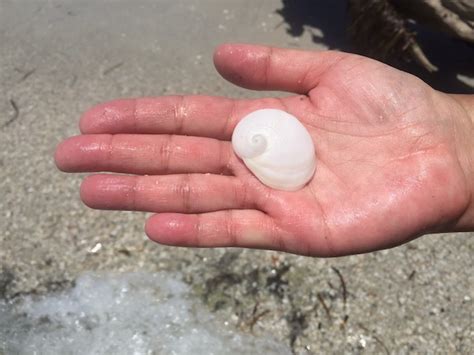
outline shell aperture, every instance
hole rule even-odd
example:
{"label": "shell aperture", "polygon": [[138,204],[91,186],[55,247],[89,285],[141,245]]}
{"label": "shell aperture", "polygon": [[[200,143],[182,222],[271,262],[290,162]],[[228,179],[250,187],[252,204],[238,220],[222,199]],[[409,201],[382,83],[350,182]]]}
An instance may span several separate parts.
{"label": "shell aperture", "polygon": [[309,133],[300,121],[292,115],[284,111],[276,109],[260,109],[249,114],[240,120],[233,132],[232,139],[232,145],[235,152],[243,161],[252,173],[264,184],[275,189],[290,191],[295,191],[303,187],[313,176],[316,166],[316,161],[314,144]]}

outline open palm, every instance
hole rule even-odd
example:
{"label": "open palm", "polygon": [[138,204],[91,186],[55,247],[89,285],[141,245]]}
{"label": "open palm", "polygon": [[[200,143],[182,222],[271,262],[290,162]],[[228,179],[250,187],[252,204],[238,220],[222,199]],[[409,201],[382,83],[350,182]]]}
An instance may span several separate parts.
{"label": "open palm", "polygon": [[[55,153],[59,169],[70,172],[110,172],[122,174],[101,174],[88,176],[81,187],[81,198],[92,208],[147,211],[156,213],[147,222],[146,231],[150,238],[160,243],[183,246],[236,246],[273,249],[308,255],[331,256],[365,252],[397,245],[423,234],[440,230],[446,225],[455,224],[466,210],[470,199],[467,183],[456,145],[457,128],[451,118],[453,111],[460,110],[449,96],[435,91],[415,77],[364,57],[336,52],[307,52],[246,45],[224,45],[217,50],[214,58],[217,69],[227,79],[241,86],[253,89],[278,90],[297,93],[289,97],[242,100],[203,96],[180,96],[119,100],[99,105],[87,112],[81,120],[81,135],[62,142]],[[261,108],[280,108],[298,117],[313,137],[317,156],[317,168],[313,179],[302,190],[291,192],[274,190],[262,185],[233,153],[230,139],[236,123],[248,113]]]}

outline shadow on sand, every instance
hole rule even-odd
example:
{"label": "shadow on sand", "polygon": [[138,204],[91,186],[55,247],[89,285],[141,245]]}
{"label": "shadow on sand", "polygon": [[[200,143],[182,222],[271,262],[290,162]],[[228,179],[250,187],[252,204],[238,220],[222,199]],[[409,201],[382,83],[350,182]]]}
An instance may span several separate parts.
{"label": "shadow on sand", "polygon": [[[414,63],[395,62],[390,64],[419,77],[437,90],[453,93],[474,93],[474,87],[459,80],[458,75],[474,78],[474,46],[458,40],[453,39],[443,34],[435,33],[417,26],[412,29],[418,33],[417,37],[420,44],[428,57],[440,70],[431,74]],[[323,43],[331,49],[337,49],[349,52],[357,52],[351,45],[347,30],[349,19],[346,0],[282,0],[282,8],[276,11],[281,16],[288,26],[287,32],[294,37],[300,36],[307,30],[311,31],[313,43]],[[323,33],[322,38],[310,29],[318,29]]]}

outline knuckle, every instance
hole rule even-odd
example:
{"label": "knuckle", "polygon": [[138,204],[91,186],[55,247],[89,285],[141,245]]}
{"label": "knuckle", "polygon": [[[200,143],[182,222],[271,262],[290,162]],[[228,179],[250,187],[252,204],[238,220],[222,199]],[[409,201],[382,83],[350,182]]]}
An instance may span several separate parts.
{"label": "knuckle", "polygon": [[186,116],[186,96],[182,95],[179,95],[177,99],[176,103],[174,107],[174,115],[176,126],[176,132],[181,135],[184,131],[184,123]]}
{"label": "knuckle", "polygon": [[178,184],[177,187],[177,191],[178,195],[180,198],[183,210],[186,214],[192,211],[191,197],[192,193],[191,182],[191,177],[189,174],[185,174]]}
{"label": "knuckle", "polygon": [[159,150],[159,154],[163,172],[166,173],[170,171],[170,167],[171,155],[173,143],[173,137],[172,135],[168,135],[163,141],[161,145]]}
{"label": "knuckle", "polygon": [[264,69],[262,72],[263,78],[263,82],[265,86],[268,86],[269,81],[271,73],[272,62],[274,58],[273,57],[273,48],[269,46],[266,55],[265,54],[264,59],[263,66],[264,64]]}
{"label": "knuckle", "polygon": [[229,112],[225,119],[224,118],[223,123],[221,135],[225,137],[230,137],[232,134],[233,129],[233,125],[232,122],[233,122],[236,115],[237,108],[237,104],[235,100],[231,100],[230,107],[228,111]]}
{"label": "knuckle", "polygon": [[105,154],[107,161],[111,161],[114,155],[114,151],[116,150],[117,142],[117,136],[112,134],[108,136],[108,138],[103,144],[101,148],[105,153]]}
{"label": "knuckle", "polygon": [[218,167],[221,173],[225,175],[228,175],[232,173],[233,158],[233,154],[231,152],[231,146],[227,144],[224,144],[220,142],[219,144],[218,153],[218,162],[219,166]]}
{"label": "knuckle", "polygon": [[135,176],[132,181],[130,188],[128,192],[128,198],[130,206],[130,209],[134,211],[137,210],[138,206],[138,193],[140,189],[141,181],[141,177],[139,176]]}
{"label": "knuckle", "polygon": [[238,183],[234,188],[234,193],[236,204],[241,208],[247,208],[252,207],[249,198],[251,196],[250,191],[250,186],[248,182],[247,182],[242,181],[239,185]]}
{"label": "knuckle", "polygon": [[226,233],[228,237],[229,241],[229,245],[232,246],[237,245],[237,235],[236,226],[234,222],[234,212],[231,210],[227,210],[229,211],[226,211],[225,219],[225,223]]}

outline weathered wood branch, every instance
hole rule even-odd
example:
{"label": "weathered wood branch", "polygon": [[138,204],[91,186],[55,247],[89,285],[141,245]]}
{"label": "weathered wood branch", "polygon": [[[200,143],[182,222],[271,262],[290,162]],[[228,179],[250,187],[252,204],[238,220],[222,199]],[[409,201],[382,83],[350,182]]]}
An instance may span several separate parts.
{"label": "weathered wood branch", "polygon": [[362,53],[383,61],[389,61],[396,58],[412,59],[427,70],[431,72],[436,71],[437,67],[433,65],[423,51],[422,46],[418,43],[416,35],[408,25],[408,21],[412,20],[423,26],[428,26],[437,31],[442,31],[467,42],[474,43],[474,0],[349,0],[349,9],[351,16],[350,32],[356,48]]}
{"label": "weathered wood branch", "polygon": [[437,31],[443,31],[455,37],[469,42],[474,43],[474,0],[392,0],[392,2],[397,9],[420,24],[428,26]]}

